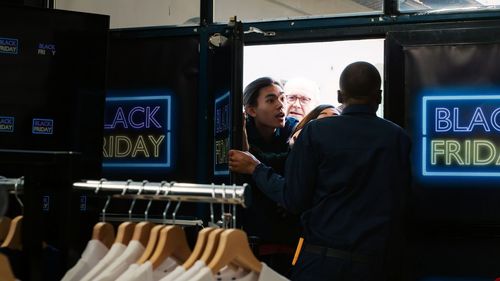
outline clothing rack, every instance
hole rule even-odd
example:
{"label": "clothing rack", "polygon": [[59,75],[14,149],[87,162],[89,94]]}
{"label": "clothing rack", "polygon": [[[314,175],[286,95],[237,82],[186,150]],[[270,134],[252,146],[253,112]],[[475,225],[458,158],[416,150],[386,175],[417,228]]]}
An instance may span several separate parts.
{"label": "clothing rack", "polygon": [[[1,176],[0,177],[0,196],[4,196],[9,193],[14,195],[18,203],[21,208],[21,211],[24,212],[24,205],[18,195],[23,194],[24,186],[24,177],[16,178],[8,178]],[[4,194],[1,193],[4,192]]]}
{"label": "clothing rack", "polygon": [[24,187],[24,177],[16,178],[7,178],[0,176],[0,188],[1,188],[8,191],[22,191]]}
{"label": "clothing rack", "polygon": [[112,192],[114,197],[129,199],[157,200],[166,201],[186,202],[207,203],[214,203],[247,206],[248,199],[246,191],[248,185],[231,185],[199,184],[168,182],[151,182],[145,181],[141,182],[131,181],[106,181],[88,180],[86,181],[73,183],[74,189],[83,190],[90,190],[96,193],[103,192]]}

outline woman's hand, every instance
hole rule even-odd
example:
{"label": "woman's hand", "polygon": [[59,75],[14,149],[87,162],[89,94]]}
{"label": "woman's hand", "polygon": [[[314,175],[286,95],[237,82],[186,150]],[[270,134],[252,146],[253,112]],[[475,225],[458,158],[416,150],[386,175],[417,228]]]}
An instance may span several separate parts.
{"label": "woman's hand", "polygon": [[229,169],[233,172],[243,174],[247,174],[252,175],[257,165],[261,162],[251,154],[252,153],[236,150],[229,150]]}

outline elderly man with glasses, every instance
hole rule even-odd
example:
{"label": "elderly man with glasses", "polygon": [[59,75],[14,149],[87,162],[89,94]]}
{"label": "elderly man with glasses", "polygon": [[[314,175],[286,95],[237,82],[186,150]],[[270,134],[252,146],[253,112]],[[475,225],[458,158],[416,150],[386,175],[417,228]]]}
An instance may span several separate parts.
{"label": "elderly man with glasses", "polygon": [[318,97],[320,92],[318,85],[313,81],[308,79],[302,78],[294,78],[289,80],[285,84],[284,89],[287,105],[287,110],[286,112],[287,116],[296,118],[300,122],[317,104]]}

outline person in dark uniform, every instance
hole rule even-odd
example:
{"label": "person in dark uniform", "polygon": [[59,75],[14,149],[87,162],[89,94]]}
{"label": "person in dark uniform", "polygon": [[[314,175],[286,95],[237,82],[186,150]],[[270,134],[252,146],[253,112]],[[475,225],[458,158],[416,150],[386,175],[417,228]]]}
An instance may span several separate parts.
{"label": "person in dark uniform", "polygon": [[[391,122],[378,117],[375,113],[381,101],[381,77],[374,66],[364,61],[348,65],[341,75],[338,100],[346,106],[340,116],[311,121],[304,127],[286,161],[285,185],[258,185],[265,194],[289,210],[300,214],[305,242],[292,276],[292,280],[401,280],[401,268],[405,207],[410,188],[410,140],[403,129]],[[230,167],[242,162],[249,163],[253,178],[257,179],[276,176],[269,167],[246,154],[230,151]]]}
{"label": "person in dark uniform", "polygon": [[[282,86],[278,81],[268,77],[263,77],[251,82],[243,91],[243,102],[247,119],[245,125],[249,151],[262,162],[279,172],[283,172],[286,159],[289,150],[288,143],[291,133],[298,121],[293,118],[285,116],[286,104]],[[244,212],[243,226],[249,237],[254,236],[258,241],[258,257],[272,268],[283,275],[289,275],[294,251],[300,232],[299,217],[288,212],[282,207],[268,198],[255,186],[255,182],[248,176],[245,180],[252,188],[252,203]]]}

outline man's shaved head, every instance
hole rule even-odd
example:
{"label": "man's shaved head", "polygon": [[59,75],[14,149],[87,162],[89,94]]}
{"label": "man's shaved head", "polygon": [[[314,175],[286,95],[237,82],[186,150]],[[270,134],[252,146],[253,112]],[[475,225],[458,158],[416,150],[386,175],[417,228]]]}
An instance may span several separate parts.
{"label": "man's shaved head", "polygon": [[381,81],[380,75],[376,67],[369,63],[360,61],[361,62],[355,62],[347,66],[343,71],[340,77],[340,89],[343,93],[345,98],[363,99],[372,97],[375,95],[380,93]]}

